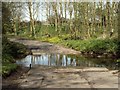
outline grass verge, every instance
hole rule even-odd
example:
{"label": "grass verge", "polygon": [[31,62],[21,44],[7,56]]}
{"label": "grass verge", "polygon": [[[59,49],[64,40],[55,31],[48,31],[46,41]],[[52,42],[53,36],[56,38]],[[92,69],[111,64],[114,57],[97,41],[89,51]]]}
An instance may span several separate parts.
{"label": "grass verge", "polygon": [[51,37],[47,38],[43,38],[39,39],[39,40],[48,42],[58,44],[60,44],[69,48],[71,48],[81,52],[83,54],[89,54],[100,55],[109,57],[120,56],[118,55],[117,55],[119,43],[117,39],[96,39],[98,38],[83,40],[65,40],[61,37]]}

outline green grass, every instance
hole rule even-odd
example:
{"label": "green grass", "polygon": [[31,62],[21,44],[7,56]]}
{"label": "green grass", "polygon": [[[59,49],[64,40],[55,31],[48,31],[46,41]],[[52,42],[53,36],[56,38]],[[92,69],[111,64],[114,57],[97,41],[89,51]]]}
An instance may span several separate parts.
{"label": "green grass", "polygon": [[70,40],[66,42],[67,41],[63,41],[67,43],[65,45],[74,49],[82,51],[89,52],[91,51],[97,53],[97,52],[101,53],[105,53],[105,52],[109,53],[113,53],[117,51],[118,45],[117,44],[117,40],[115,43],[114,40],[109,40],[111,39],[106,40],[108,39],[103,40],[99,39],[92,39],[88,40],[76,40],[78,41],[74,40]]}
{"label": "green grass", "polygon": [[17,67],[17,65],[13,63],[4,63],[6,64],[2,64],[2,76],[5,77],[9,75],[13,72],[16,71]]}
{"label": "green grass", "polygon": [[92,39],[90,40],[76,40],[78,41],[74,40],[64,41],[64,45],[77,50],[87,52],[103,53],[107,53],[105,52],[109,53],[113,53],[117,51],[117,45],[118,47],[117,42],[115,42],[112,40],[104,40],[96,39]]}
{"label": "green grass", "polygon": [[102,54],[106,53],[111,54],[116,54],[116,53],[118,49],[118,41],[114,39],[99,39],[95,38],[84,40],[64,40],[64,38],[68,37],[66,34],[66,37],[64,36],[59,37],[55,36],[57,37],[42,38],[41,37],[41,41],[44,41],[52,43],[57,43],[62,45],[76,50],[82,52],[92,52],[96,54]]}
{"label": "green grass", "polygon": [[62,41],[62,39],[61,39],[57,36],[53,37],[47,37],[37,38],[37,40],[40,40],[44,42],[49,42],[54,43],[58,43]]}

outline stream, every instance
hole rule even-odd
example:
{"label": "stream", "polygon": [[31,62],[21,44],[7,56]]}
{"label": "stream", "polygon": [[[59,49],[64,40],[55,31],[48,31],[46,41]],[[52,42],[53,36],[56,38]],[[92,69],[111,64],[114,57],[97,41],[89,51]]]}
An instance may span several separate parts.
{"label": "stream", "polygon": [[117,69],[117,67],[115,61],[116,60],[111,59],[107,59],[91,58],[86,58],[78,55],[70,54],[72,55],[58,54],[42,53],[44,54],[36,55],[29,55],[22,59],[16,61],[16,63],[25,67],[29,67],[31,63],[32,68],[33,67],[37,65],[51,66],[62,67],[82,67],[80,68],[89,67],[105,67],[109,69],[113,69],[111,70]]}

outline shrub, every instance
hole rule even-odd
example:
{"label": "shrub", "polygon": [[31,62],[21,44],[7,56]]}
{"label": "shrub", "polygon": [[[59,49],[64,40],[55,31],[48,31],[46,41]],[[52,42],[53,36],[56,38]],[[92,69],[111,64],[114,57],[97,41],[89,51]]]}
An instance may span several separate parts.
{"label": "shrub", "polygon": [[[28,51],[25,45],[13,42],[11,42],[5,37],[3,37],[2,48],[2,55],[4,55],[13,56],[11,57],[16,58],[22,55],[26,55],[27,51]],[[3,57],[4,57],[5,56],[3,56]]]}

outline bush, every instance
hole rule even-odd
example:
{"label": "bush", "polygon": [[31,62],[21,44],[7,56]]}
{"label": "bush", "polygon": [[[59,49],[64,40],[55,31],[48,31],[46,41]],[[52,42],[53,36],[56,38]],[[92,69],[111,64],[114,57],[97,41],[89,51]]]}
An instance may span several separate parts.
{"label": "bush", "polygon": [[[26,55],[28,50],[27,49],[25,45],[13,42],[11,42],[5,37],[3,37],[2,48],[2,55],[5,55],[12,56],[14,58],[18,58],[20,56]],[[3,57],[4,57],[5,56],[3,56]]]}
{"label": "bush", "polygon": [[16,61],[14,59],[11,55],[7,54],[2,54],[2,64],[8,63],[12,63]]}

